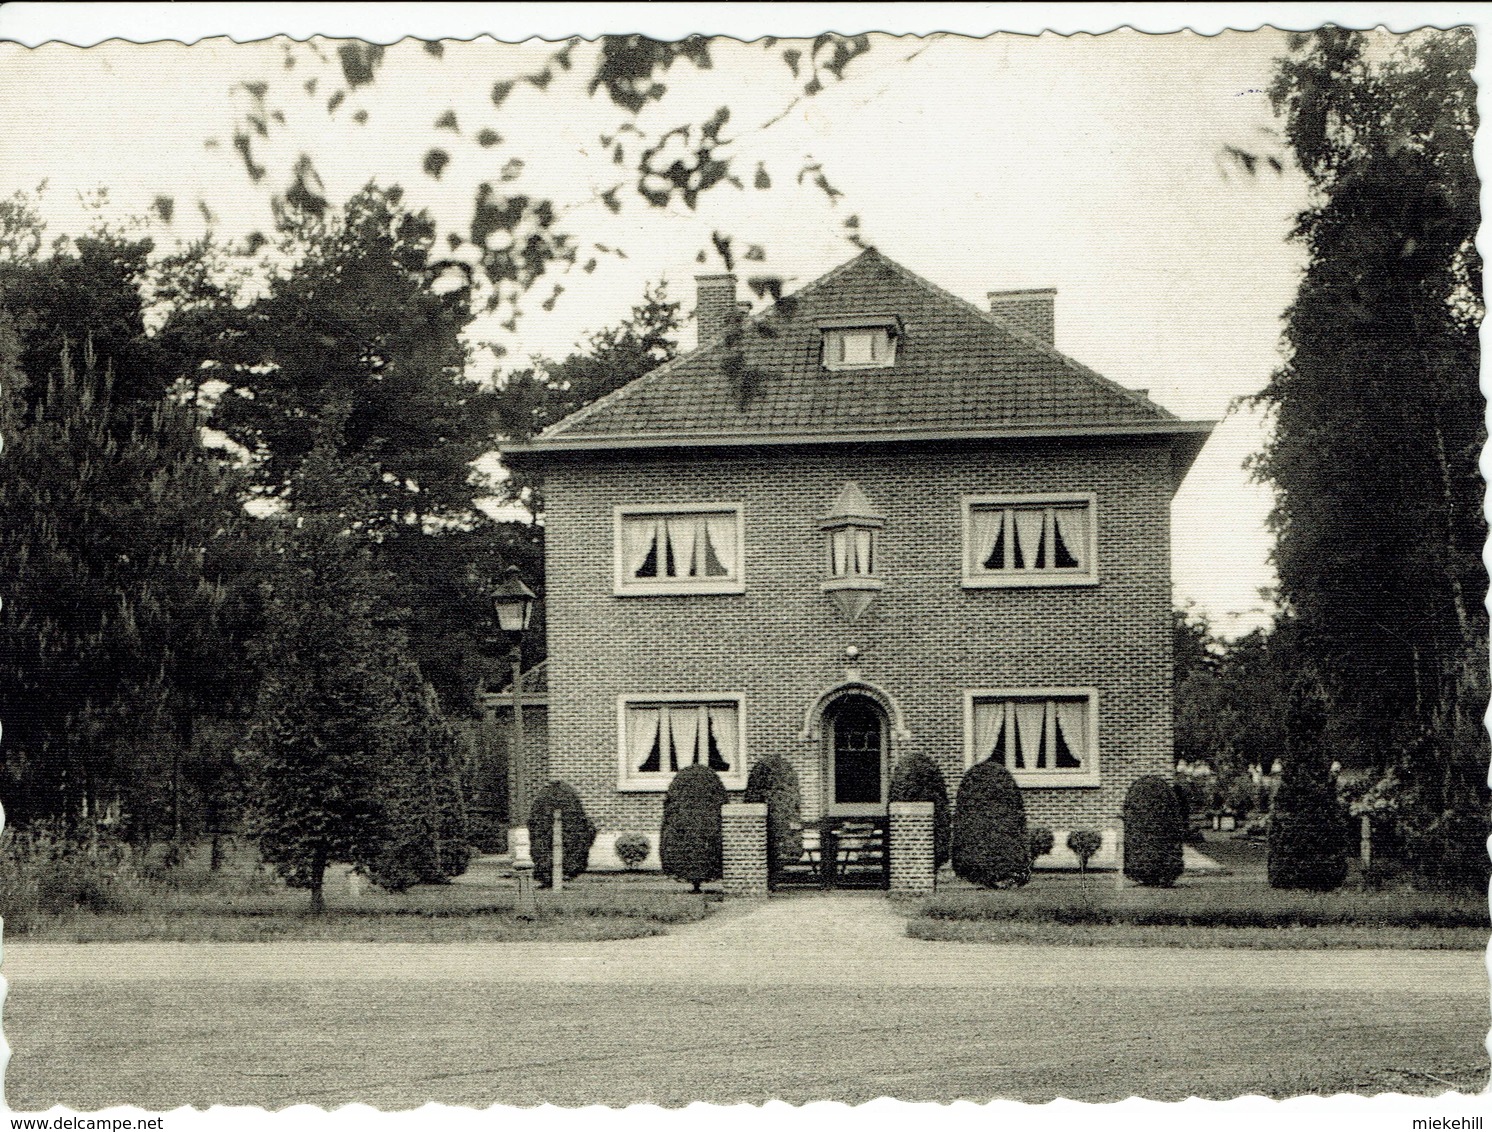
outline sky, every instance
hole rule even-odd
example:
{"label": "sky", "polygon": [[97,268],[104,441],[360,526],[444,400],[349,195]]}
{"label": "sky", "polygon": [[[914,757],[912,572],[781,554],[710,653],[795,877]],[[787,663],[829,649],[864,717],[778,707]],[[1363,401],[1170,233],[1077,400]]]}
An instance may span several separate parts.
{"label": "sky", "polygon": [[[145,213],[161,194],[175,201],[174,222],[151,229],[162,245],[201,234],[200,200],[224,239],[268,227],[267,197],[303,150],[312,154],[332,200],[343,199],[369,180],[399,184],[445,228],[463,228],[476,184],[510,175],[504,189],[548,196],[597,268],[556,278],[565,291],[546,312],[547,280],[522,301],[523,316],[512,330],[495,317],[477,324],[476,377],[535,355],[564,356],[588,333],[624,318],[647,284],[666,279],[671,295],[692,310],[694,272],[722,270],[718,256],[695,261],[715,230],[762,251],[738,273],[779,275],[796,288],[855,255],[845,220],[856,216],[860,237],[930,281],[982,306],[988,290],[1056,287],[1058,349],[1123,385],[1141,389],[1180,417],[1221,421],[1175,499],[1172,519],[1174,595],[1231,636],[1265,622],[1271,494],[1242,468],[1264,439],[1265,422],[1234,402],[1261,389],[1279,360],[1280,318],[1297,285],[1303,257],[1287,239],[1293,215],[1307,203],[1303,179],[1292,169],[1250,177],[1223,157],[1224,146],[1283,155],[1266,92],[1285,34],[1268,28],[1253,32],[1100,35],[872,36],[871,51],[810,99],[782,61],[783,48],[716,39],[707,72],[681,62],[666,75],[667,95],[634,122],[648,136],[728,105],[727,151],[744,187],[714,189],[698,207],[647,208],[601,141],[629,116],[585,87],[583,62],[543,90],[520,84],[499,108],[490,99],[492,83],[540,68],[553,43],[450,42],[439,60],[409,40],[390,48],[376,83],[354,90],[333,115],[325,107],[339,71],[310,45],[213,39],[196,43],[0,46],[0,195],[46,183],[41,206],[54,234],[82,230],[92,221],[78,197],[107,188],[102,215],[115,222]],[[252,185],[229,140],[252,100],[243,83],[267,82],[266,104],[286,115],[254,152],[269,174]],[[425,151],[439,143],[452,156],[438,183],[420,170]],[[843,195],[832,201],[799,172],[816,165]],[[485,149],[472,141],[482,127],[498,131],[503,142]],[[601,195],[620,182],[622,210],[613,214]],[[753,188],[758,166],[773,180],[768,192]],[[460,132],[433,128],[450,109]]]}

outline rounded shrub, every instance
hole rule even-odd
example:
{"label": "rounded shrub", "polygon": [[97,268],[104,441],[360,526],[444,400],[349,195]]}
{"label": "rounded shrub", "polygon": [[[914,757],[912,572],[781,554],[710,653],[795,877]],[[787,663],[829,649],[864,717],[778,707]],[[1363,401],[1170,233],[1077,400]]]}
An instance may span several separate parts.
{"label": "rounded shrub", "polygon": [[986,887],[1007,888],[1025,884],[1030,878],[1029,845],[1023,799],[1010,772],[1002,765],[987,760],[966,771],[959,787],[951,826],[951,858],[955,873],[961,878]]}
{"label": "rounded shrub", "polygon": [[1136,779],[1127,791],[1123,805],[1124,835],[1123,867],[1125,876],[1144,886],[1171,887],[1183,871],[1182,841],[1183,837],[1182,817],[1173,784],[1162,776],[1148,775]]}
{"label": "rounded shrub", "polygon": [[1326,891],[1339,887],[1347,877],[1348,828],[1331,776],[1331,758],[1325,742],[1327,719],[1326,695],[1317,677],[1306,671],[1292,685],[1286,716],[1287,747],[1268,828],[1268,879],[1271,887]]}
{"label": "rounded shrub", "polygon": [[1079,859],[1080,871],[1084,875],[1091,860],[1102,846],[1102,834],[1097,830],[1080,829],[1069,832],[1065,845]]}
{"label": "rounded shrub", "polygon": [[1051,853],[1055,846],[1055,835],[1051,829],[1044,827],[1030,827],[1028,834],[1029,854],[1032,861]]}
{"label": "rounded shrub", "polygon": [[951,821],[948,790],[944,776],[932,759],[921,753],[912,753],[900,759],[895,766],[889,788],[889,800],[893,802],[929,802],[933,803],[934,843],[934,869],[939,869],[949,861],[951,854]]}
{"label": "rounded shrub", "polygon": [[665,795],[659,847],[662,869],[666,874],[691,883],[696,893],[703,882],[720,879],[723,873],[723,849],[721,808],[726,800],[726,792],[717,774],[706,765],[697,763],[683,768],[674,777]]}
{"label": "rounded shrub", "polygon": [[651,841],[645,834],[633,832],[619,834],[615,841],[616,854],[627,868],[636,869],[645,861],[651,849]]}
{"label": "rounded shrub", "polygon": [[577,793],[566,783],[556,780],[542,788],[532,802],[529,813],[531,855],[535,865],[535,877],[540,887],[549,887],[552,877],[552,834],[554,813],[559,812],[562,822],[562,872],[565,879],[573,879],[588,868],[590,850],[596,837],[596,829],[590,820]]}
{"label": "rounded shrub", "polygon": [[775,876],[781,867],[795,863],[802,857],[802,828],[799,781],[795,770],[784,757],[772,755],[752,765],[742,800],[748,803],[765,803],[767,807],[767,844],[769,877]]}

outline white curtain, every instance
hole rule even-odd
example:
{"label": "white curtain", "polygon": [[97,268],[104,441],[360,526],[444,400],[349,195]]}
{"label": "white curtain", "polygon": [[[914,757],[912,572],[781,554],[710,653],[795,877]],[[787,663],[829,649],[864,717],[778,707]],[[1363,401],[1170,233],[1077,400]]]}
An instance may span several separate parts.
{"label": "white curtain", "polygon": [[[971,516],[973,552],[973,568],[978,569],[984,568],[995,548],[1004,522],[1005,511],[1001,510],[973,510]],[[1005,565],[997,560],[990,568],[999,570]]]}
{"label": "white curtain", "polygon": [[629,708],[627,717],[628,727],[628,751],[629,765],[633,771],[641,771],[643,764],[647,762],[655,742],[658,738],[661,713],[658,708]]}
{"label": "white curtain", "polygon": [[1023,568],[1032,569],[1036,567],[1042,537],[1044,522],[1044,511],[1039,509],[1018,509],[1013,512]]}
{"label": "white curtain", "polygon": [[669,576],[679,578],[693,577],[702,572],[696,569],[695,562],[696,540],[704,524],[698,516],[669,517],[666,521],[668,543],[673,557],[673,572]]}
{"label": "white curtain", "polygon": [[697,747],[700,718],[699,709],[693,706],[668,708],[670,732],[672,747],[669,770],[674,771],[698,761]]}
{"label": "white curtain", "polygon": [[1060,508],[1053,511],[1058,535],[1068,552],[1081,568],[1086,564],[1088,541],[1087,509],[1064,509]]}
{"label": "white curtain", "polygon": [[1046,712],[1046,702],[1018,702],[1012,705],[1016,718],[1021,760],[1019,765],[1028,770],[1045,766],[1045,759],[1042,747],[1043,728]]}
{"label": "white curtain", "polygon": [[[993,756],[1006,723],[1007,705],[1004,701],[976,702],[974,709],[974,734],[975,762],[981,762]],[[1007,739],[1007,754],[1010,740]]]}
{"label": "white curtain", "polygon": [[[628,577],[637,577],[658,539],[659,520],[652,518],[626,518],[623,522],[624,552]],[[662,574],[661,562],[657,573]]]}
{"label": "white curtain", "polygon": [[733,706],[713,706],[708,709],[708,725],[721,759],[726,765],[726,772],[736,769],[737,753],[737,709]]}
{"label": "white curtain", "polygon": [[1057,701],[1055,705],[1057,721],[1063,740],[1080,766],[1085,762],[1088,752],[1088,743],[1086,733],[1088,705],[1081,701]]}
{"label": "white curtain", "polygon": [[854,536],[855,558],[852,573],[863,576],[872,574],[872,532],[867,529],[857,529],[852,532]]}
{"label": "white curtain", "polygon": [[724,576],[737,577],[736,514],[720,514],[705,516],[705,527],[708,539],[719,561],[724,568]]}
{"label": "white curtain", "polygon": [[836,577],[843,577],[849,574],[849,532],[845,529],[838,529],[831,532],[831,563],[832,575]]}

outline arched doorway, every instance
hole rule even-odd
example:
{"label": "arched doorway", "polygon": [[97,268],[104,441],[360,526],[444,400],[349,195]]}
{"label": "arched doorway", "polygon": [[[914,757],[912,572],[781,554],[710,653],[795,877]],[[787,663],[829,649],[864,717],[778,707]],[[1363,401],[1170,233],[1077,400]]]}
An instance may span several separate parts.
{"label": "arched doorway", "polygon": [[823,719],[825,814],[832,817],[883,816],[886,812],[889,771],[889,722],[884,710],[876,700],[862,693],[852,692],[835,699],[824,708]]}

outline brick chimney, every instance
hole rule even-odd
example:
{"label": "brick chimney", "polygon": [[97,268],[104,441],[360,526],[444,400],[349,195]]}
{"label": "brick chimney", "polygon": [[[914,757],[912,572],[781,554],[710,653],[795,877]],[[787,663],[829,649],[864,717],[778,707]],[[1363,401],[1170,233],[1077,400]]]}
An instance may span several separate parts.
{"label": "brick chimney", "polygon": [[736,297],[736,276],[732,274],[696,275],[697,295],[696,317],[698,341],[701,346],[724,335],[740,323],[740,310]]}
{"label": "brick chimney", "polygon": [[1055,342],[1055,287],[1018,290],[989,292],[990,313],[1011,325],[1016,330],[1050,345]]}

